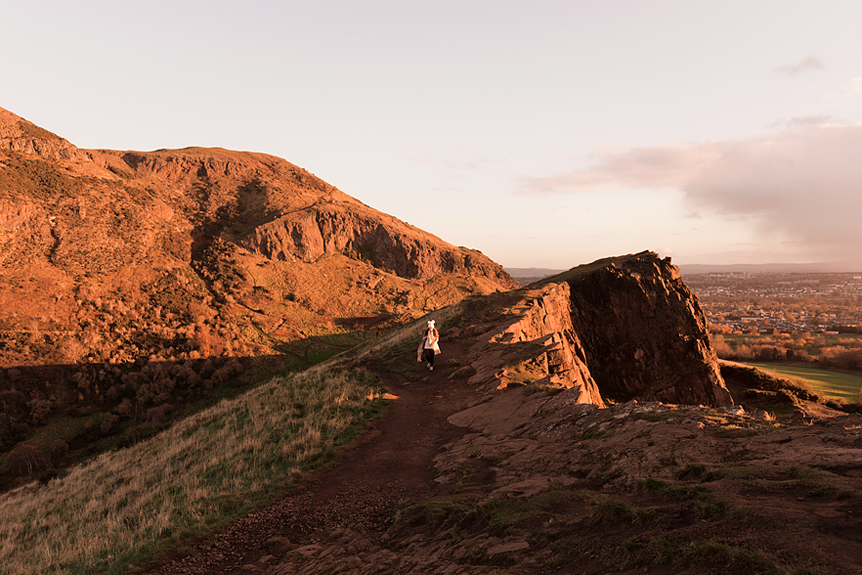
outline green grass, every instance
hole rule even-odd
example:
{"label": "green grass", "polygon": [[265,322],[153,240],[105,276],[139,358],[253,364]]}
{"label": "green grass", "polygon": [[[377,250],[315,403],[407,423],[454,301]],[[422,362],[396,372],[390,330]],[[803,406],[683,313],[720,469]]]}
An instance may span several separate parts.
{"label": "green grass", "polygon": [[[725,341],[731,344],[734,348],[744,344],[748,345],[769,344],[776,342],[796,342],[802,339],[811,339],[812,335],[791,335],[790,337],[767,334],[730,334],[721,334]],[[823,344],[827,347],[838,345],[847,340],[857,340],[857,345],[862,345],[862,334],[844,333],[839,334],[814,334],[818,339],[822,338]],[[815,356],[819,354],[819,348],[812,347]]]}
{"label": "green grass", "polygon": [[629,504],[625,502],[605,496],[599,495],[592,500],[591,505],[598,516],[611,523],[620,524],[648,524],[656,521],[661,518],[656,508],[648,508]]}
{"label": "green grass", "polygon": [[830,399],[838,399],[848,401],[859,401],[862,388],[862,377],[855,375],[811,368],[788,365],[760,363],[747,363],[745,364],[770,373],[776,374],[783,377],[802,380],[816,393]]}
{"label": "green grass", "polygon": [[331,364],[268,382],[238,397],[213,406],[132,447],[104,454],[45,485],[34,483],[0,496],[0,564],[7,575],[26,575],[46,573],[122,573],[184,540],[202,534],[280,496],[307,472],[334,460],[337,447],[348,443],[365,428],[367,421],[385,409],[376,377],[362,370],[343,370]]}
{"label": "green grass", "polygon": [[528,498],[518,499],[487,499],[478,506],[479,514],[487,525],[492,529],[504,531],[508,533],[519,524],[539,515],[558,512],[565,504],[573,500],[584,497],[583,492],[556,487],[552,487],[551,489]]}
{"label": "green grass", "polygon": [[731,542],[715,539],[683,543],[672,541],[659,537],[644,542],[628,540],[619,545],[606,549],[604,555],[609,563],[615,564],[620,569],[643,564],[668,564],[678,568],[686,568],[690,566],[722,566],[734,572],[742,570],[754,574],[788,575],[792,572],[782,566],[776,557],[768,553],[739,546]]}
{"label": "green grass", "polygon": [[840,499],[846,499],[859,495],[856,491],[844,484],[839,476],[825,470],[796,467],[791,467],[785,474],[790,478],[781,482],[787,487],[804,491],[807,497],[836,497]]}

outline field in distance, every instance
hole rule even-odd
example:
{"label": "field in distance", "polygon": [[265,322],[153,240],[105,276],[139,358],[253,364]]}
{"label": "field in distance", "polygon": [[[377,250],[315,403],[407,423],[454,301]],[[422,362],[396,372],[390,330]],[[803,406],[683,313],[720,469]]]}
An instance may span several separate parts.
{"label": "field in distance", "polygon": [[795,365],[787,365],[771,363],[750,363],[745,364],[782,377],[803,381],[811,390],[827,399],[836,399],[851,402],[859,401],[862,390],[862,376]]}

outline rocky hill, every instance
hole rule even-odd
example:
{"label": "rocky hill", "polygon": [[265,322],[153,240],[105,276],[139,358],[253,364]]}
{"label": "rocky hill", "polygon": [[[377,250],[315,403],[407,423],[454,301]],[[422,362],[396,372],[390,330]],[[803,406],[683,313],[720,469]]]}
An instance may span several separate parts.
{"label": "rocky hill", "polygon": [[0,108],[0,411],[0,455],[31,435],[35,428],[62,414],[78,418],[82,431],[61,437],[34,456],[37,468],[105,435],[146,433],[145,427],[158,428],[186,406],[271,367],[290,361],[301,367],[406,321],[471,295],[510,289],[517,286],[501,267],[476,250],[455,246],[364,204],[292,163],[270,155],[197,148],[143,152],[80,149],[64,139]]}
{"label": "rocky hill", "polygon": [[[7,113],[0,127],[1,352],[0,433],[3,485],[40,478],[11,494],[55,497],[67,477],[48,482],[69,454],[96,443],[101,449],[137,443],[102,458],[168,449],[174,461],[188,458],[169,438],[218,425],[230,435],[240,420],[253,420],[229,475],[234,492],[210,491],[201,479],[226,476],[225,461],[205,450],[208,467],[187,477],[198,498],[190,511],[229,509],[256,490],[276,501],[206,535],[164,513],[152,492],[168,473],[156,464],[139,466],[154,473],[137,488],[127,475],[102,481],[133,514],[164,517],[152,547],[126,564],[142,561],[157,549],[171,549],[134,571],[153,574],[294,573],[648,573],[653,574],[858,573],[862,487],[858,465],[862,419],[830,407],[791,382],[764,379],[746,367],[719,364],[710,343],[702,308],[669,260],[650,251],[603,259],[517,289],[503,270],[476,251],[456,248],[370,208],[283,160],[264,155],[201,149],[151,152],[84,151]],[[374,371],[384,390],[369,393],[367,402],[389,401],[389,412],[332,467],[319,470],[290,492],[280,472],[264,485],[244,472],[270,467],[259,448],[266,444],[286,464],[291,430],[310,418],[279,379],[213,411],[197,413],[164,434],[156,433],[201,398],[216,396],[276,358],[294,357],[307,365],[324,351],[346,349],[367,340],[319,368],[318,377]],[[59,527],[76,571],[109,572],[126,550],[95,549],[75,538],[91,530],[104,545],[108,512],[98,512],[96,522],[82,526],[77,515]],[[422,315],[438,320],[443,351],[433,372],[413,358],[425,318],[375,336],[383,327]],[[35,531],[52,531],[31,511],[4,551],[17,558],[36,548],[40,563],[57,567],[52,546],[27,545]],[[248,396],[279,413],[293,411],[291,425],[260,425]],[[139,480],[142,470],[124,463],[123,472]],[[329,399],[339,410],[344,394]]]}

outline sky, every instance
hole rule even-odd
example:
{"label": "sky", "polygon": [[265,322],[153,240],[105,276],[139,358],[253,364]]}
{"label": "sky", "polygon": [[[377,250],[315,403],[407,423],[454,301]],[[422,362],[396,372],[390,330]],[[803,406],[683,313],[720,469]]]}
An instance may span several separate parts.
{"label": "sky", "polygon": [[859,35],[860,1],[662,0],[383,0],[245,1],[0,0],[5,51],[0,76],[0,105],[86,149],[148,150],[204,146],[269,153],[291,161],[372,207],[395,216],[456,245],[478,249],[505,266],[565,269],[608,256],[652,250],[678,264],[730,264],[842,262],[862,272],[862,42]]}

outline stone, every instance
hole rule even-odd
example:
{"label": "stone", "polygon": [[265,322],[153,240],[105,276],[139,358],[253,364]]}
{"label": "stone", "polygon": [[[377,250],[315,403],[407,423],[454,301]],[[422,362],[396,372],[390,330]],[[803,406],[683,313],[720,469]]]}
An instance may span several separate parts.
{"label": "stone", "polygon": [[530,547],[528,542],[524,539],[519,538],[499,544],[490,548],[486,552],[489,557],[492,557],[504,553],[508,553],[526,550]]}
{"label": "stone", "polygon": [[583,343],[590,372],[602,392],[619,398],[682,404],[704,404],[712,406],[731,406],[733,402],[721,376],[717,357],[710,344],[706,318],[696,295],[688,289],[670,258],[660,259],[656,253],[646,251],[636,254],[603,259],[556,276],[556,280],[565,282],[570,286],[572,323]]}
{"label": "stone", "polygon": [[495,490],[489,496],[494,499],[508,499],[529,498],[539,494],[545,491],[549,488],[549,483],[548,478],[539,476],[515,483],[509,484]]}
{"label": "stone", "polygon": [[572,269],[512,295],[495,317],[488,311],[484,316],[490,320],[471,326],[457,326],[464,333],[476,333],[476,341],[470,349],[470,365],[476,372],[467,382],[490,389],[517,386],[570,389],[567,402],[604,407],[604,394],[616,399],[720,407],[732,407],[733,401],[721,375],[718,360],[709,340],[706,318],[696,296],[685,285],[670,258],[661,259],[653,251],[604,259]]}

